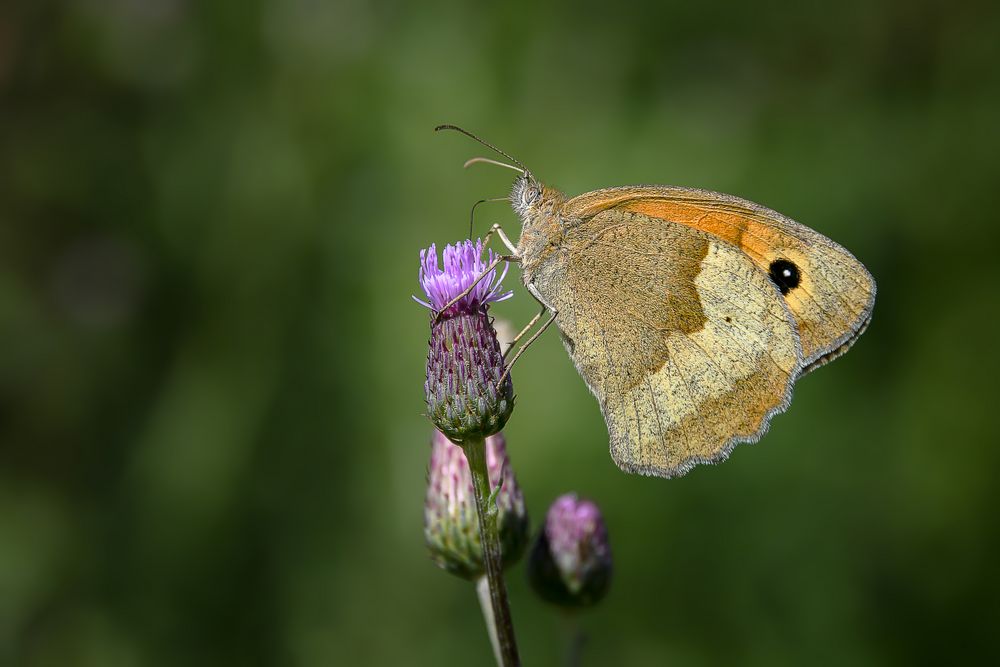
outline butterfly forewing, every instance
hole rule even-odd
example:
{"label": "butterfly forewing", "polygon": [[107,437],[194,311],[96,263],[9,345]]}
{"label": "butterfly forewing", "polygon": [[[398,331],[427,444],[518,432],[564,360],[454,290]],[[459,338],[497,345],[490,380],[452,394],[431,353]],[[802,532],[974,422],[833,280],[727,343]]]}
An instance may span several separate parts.
{"label": "butterfly forewing", "polygon": [[569,200],[564,209],[567,217],[585,222],[601,211],[615,210],[637,212],[654,218],[668,220],[703,231],[741,250],[778,288],[795,318],[807,371],[845,351],[863,331],[870,318],[875,296],[875,283],[865,267],[847,250],[819,233],[776,212],[746,200],[710,191],[664,186],[639,186],[600,190]]}
{"label": "butterfly forewing", "polygon": [[757,440],[766,428],[771,416],[787,407],[793,382],[803,363],[793,315],[768,277],[742,250],[690,225],[612,207],[587,218],[585,224],[570,225],[560,250],[546,257],[532,277],[532,284],[559,313],[557,322],[576,367],[598,399],[608,425],[613,458],[626,471],[665,476],[681,475],[695,464],[724,459],[737,442]]}

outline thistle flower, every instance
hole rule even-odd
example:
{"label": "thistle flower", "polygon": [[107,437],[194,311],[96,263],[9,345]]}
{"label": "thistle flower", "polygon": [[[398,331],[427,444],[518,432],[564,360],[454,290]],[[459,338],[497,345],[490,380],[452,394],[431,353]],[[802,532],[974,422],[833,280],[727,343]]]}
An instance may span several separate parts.
{"label": "thistle flower", "polygon": [[[435,431],[433,437],[425,509],[425,537],[432,559],[443,569],[468,579],[475,579],[484,573],[483,557],[471,473],[465,455],[460,447],[451,443],[440,431]],[[504,568],[521,558],[528,540],[529,526],[523,495],[512,470],[503,435],[497,434],[486,439],[486,459],[491,490],[496,491],[495,499],[498,510],[497,520]]]}
{"label": "thistle flower", "polygon": [[[466,240],[453,245],[446,245],[443,254],[443,271],[439,268],[435,244],[420,252],[421,267],[419,271],[419,281],[427,297],[426,302],[413,296],[415,301],[435,311],[439,311],[449,302],[469,287],[498,256],[490,249],[485,263],[482,258],[483,245],[481,240]],[[513,295],[512,291],[503,292],[502,283],[508,270],[506,265],[500,277],[496,281],[496,269],[492,270],[478,282],[471,292],[442,313],[442,317],[448,317],[463,313],[470,313],[491,303],[508,299]]]}
{"label": "thistle flower", "polygon": [[577,498],[576,494],[570,493],[559,497],[550,507],[543,525],[529,555],[528,570],[529,581],[539,595],[548,601],[565,607],[583,607],[595,604],[603,598],[609,587],[612,570],[612,557],[606,529],[600,510],[594,502]]}
{"label": "thistle flower", "polygon": [[[434,244],[420,253],[421,264],[419,280],[428,300],[414,299],[433,311],[431,324],[425,392],[429,415],[435,426],[454,442],[461,443],[469,439],[479,439],[499,432],[507,422],[513,407],[513,387],[509,375],[500,381],[505,369],[502,352],[487,311],[490,303],[509,299],[513,292],[502,290],[502,282],[507,269],[497,278],[495,268],[483,275],[496,256],[491,250],[484,262],[482,241],[466,241],[446,246],[443,253],[443,271],[439,266]],[[447,304],[471,287],[471,291],[453,304]]]}

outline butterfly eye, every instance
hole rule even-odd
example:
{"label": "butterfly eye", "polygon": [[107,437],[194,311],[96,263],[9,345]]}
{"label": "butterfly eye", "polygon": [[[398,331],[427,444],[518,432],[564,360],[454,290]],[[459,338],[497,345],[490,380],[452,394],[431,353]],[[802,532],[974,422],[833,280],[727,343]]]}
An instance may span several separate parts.
{"label": "butterfly eye", "polygon": [[798,268],[793,262],[782,258],[772,262],[769,267],[769,276],[771,280],[779,289],[782,294],[786,294],[800,284],[800,273]]}
{"label": "butterfly eye", "polygon": [[538,187],[532,185],[527,188],[525,192],[525,196],[527,203],[534,203],[540,196],[540,191]]}

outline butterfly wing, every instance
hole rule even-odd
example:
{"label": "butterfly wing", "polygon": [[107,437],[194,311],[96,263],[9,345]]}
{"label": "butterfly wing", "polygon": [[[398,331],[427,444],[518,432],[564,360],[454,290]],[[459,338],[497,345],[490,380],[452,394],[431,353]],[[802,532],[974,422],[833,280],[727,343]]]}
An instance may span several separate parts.
{"label": "butterfly wing", "polygon": [[845,249],[824,236],[776,212],[749,201],[728,195],[703,190],[661,186],[641,186],[605,189],[582,195],[567,202],[564,214],[571,218],[585,220],[605,211],[636,212],[653,218],[669,220],[705,232],[741,250],[766,275],[786,273],[795,280],[784,285],[783,298],[794,316],[803,351],[805,371],[812,370],[846,351],[864,331],[870,319],[876,291],[874,280],[864,266]]}
{"label": "butterfly wing", "polygon": [[571,357],[601,406],[610,433],[612,458],[626,471],[668,477],[684,474],[695,464],[723,460],[738,442],[755,441],[765,432],[771,416],[787,408],[794,379],[802,368],[802,355],[794,319],[780,293],[746,253],[704,231],[669,220],[623,210],[605,210],[567,231],[561,251],[548,257],[532,276],[531,285],[558,313],[557,322]]}

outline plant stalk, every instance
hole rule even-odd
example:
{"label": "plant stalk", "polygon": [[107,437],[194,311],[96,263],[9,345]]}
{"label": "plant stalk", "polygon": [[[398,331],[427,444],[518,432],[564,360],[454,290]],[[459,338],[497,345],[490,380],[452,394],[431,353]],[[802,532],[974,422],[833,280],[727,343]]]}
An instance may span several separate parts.
{"label": "plant stalk", "polygon": [[503,667],[519,667],[520,663],[502,568],[502,560],[498,526],[498,510],[492,498],[486,459],[484,439],[466,441],[462,446],[468,462],[472,478],[479,525],[480,536],[499,655],[499,664]]}
{"label": "plant stalk", "polygon": [[572,610],[567,612],[564,618],[564,622],[565,633],[567,637],[567,646],[565,662],[566,667],[579,667],[582,663],[582,656],[584,647],[587,640],[587,636],[580,624],[579,616],[576,610]]}
{"label": "plant stalk", "polygon": [[486,624],[495,659],[498,665],[502,665],[502,658],[493,610],[488,579],[484,574],[476,580],[476,590],[484,620]]}

